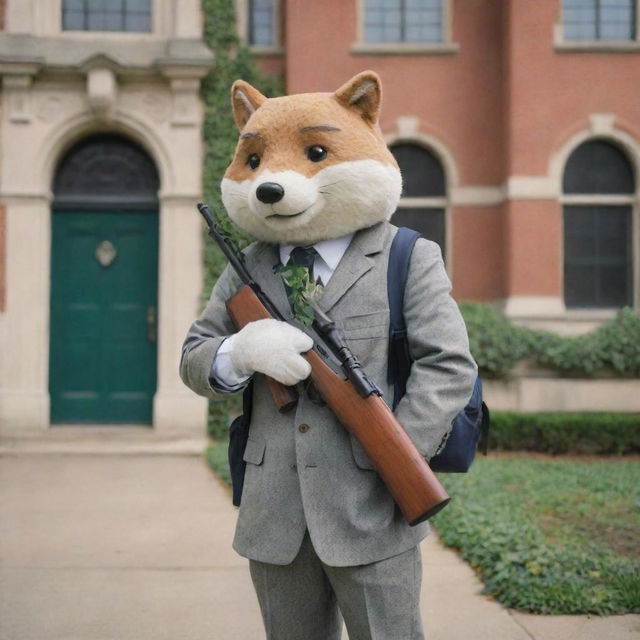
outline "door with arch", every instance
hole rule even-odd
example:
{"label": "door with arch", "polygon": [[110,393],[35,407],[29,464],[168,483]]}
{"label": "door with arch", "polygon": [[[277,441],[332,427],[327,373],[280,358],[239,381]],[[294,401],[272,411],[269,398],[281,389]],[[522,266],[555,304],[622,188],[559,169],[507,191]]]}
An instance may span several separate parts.
{"label": "door with arch", "polygon": [[124,137],[102,134],[85,138],[69,150],[59,163],[54,180],[54,199],[52,222],[49,385],[52,423],[126,423],[151,424],[153,397],[156,391],[158,258],[158,175],[153,161],[143,149]]}

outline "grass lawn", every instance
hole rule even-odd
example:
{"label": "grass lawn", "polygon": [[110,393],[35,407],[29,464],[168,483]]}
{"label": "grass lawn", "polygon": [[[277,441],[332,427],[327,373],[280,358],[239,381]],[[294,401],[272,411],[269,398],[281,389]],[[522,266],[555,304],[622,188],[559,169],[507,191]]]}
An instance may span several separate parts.
{"label": "grass lawn", "polygon": [[[640,460],[548,457],[512,454],[478,458],[469,474],[439,474],[452,497],[451,504],[432,520],[444,543],[457,549],[478,573],[485,584],[485,591],[507,606],[536,613],[553,614],[608,614],[640,611]],[[207,461],[216,472],[229,483],[226,442],[216,442],[206,452]]]}
{"label": "grass lawn", "polygon": [[640,611],[640,464],[637,460],[584,458],[546,458],[521,454],[477,459],[469,475],[440,475],[453,498],[451,504],[433,519],[445,545],[456,548],[477,571],[485,584],[485,591],[507,606],[543,614],[607,614]]}

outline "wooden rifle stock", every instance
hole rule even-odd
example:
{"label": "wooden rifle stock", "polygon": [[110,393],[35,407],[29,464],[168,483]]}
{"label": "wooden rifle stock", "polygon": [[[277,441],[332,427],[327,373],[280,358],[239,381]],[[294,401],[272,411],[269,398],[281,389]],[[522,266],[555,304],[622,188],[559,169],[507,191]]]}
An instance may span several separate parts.
{"label": "wooden rifle stock", "polygon": [[[314,349],[303,355],[312,367],[311,379],[324,400],[342,424],[359,442],[371,460],[410,525],[415,525],[431,517],[446,505],[450,499],[445,490],[382,398],[374,394],[364,398],[358,394],[352,384],[329,367]],[[245,285],[226,304],[234,324],[238,329],[255,320],[272,317],[250,287]]]}

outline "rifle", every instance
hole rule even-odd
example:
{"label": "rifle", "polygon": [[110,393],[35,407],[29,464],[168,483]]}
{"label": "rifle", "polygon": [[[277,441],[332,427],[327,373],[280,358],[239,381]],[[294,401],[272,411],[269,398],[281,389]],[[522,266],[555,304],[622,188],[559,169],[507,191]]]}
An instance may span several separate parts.
{"label": "rifle", "polygon": [[[450,498],[424,459],[382,398],[379,389],[369,380],[332,320],[312,302],[315,316],[313,328],[321,337],[310,351],[303,355],[311,366],[311,380],[321,396],[340,422],[359,442],[369,457],[409,524],[413,526],[428,519],[448,504]],[[209,236],[216,242],[244,284],[225,305],[238,331],[252,321],[268,318],[285,319],[253,279],[244,264],[244,257],[229,238],[220,233],[220,225],[205,203],[196,205],[207,223]],[[298,398],[295,390],[267,378],[274,400],[280,411],[290,410]],[[331,364],[331,355],[340,363],[339,372]]]}

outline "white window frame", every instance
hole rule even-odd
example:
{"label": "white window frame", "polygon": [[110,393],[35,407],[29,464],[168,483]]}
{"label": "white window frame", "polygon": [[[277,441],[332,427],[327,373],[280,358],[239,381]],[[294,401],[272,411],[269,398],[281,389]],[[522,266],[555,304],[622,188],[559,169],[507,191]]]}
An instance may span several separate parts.
{"label": "white window frame", "polygon": [[356,42],[351,45],[350,50],[352,54],[372,55],[442,55],[455,54],[459,52],[459,45],[452,41],[453,0],[443,0],[442,41],[437,43],[419,43],[408,42],[386,43],[373,43],[365,41],[365,6],[366,0],[357,0],[357,27]]}
{"label": "white window frame", "polygon": [[254,45],[249,42],[249,0],[235,0],[237,31],[242,42],[248,46],[252,53],[259,55],[284,55],[284,48],[282,45],[281,0],[274,0],[273,8],[274,42],[272,45]]}
{"label": "white window frame", "polygon": [[565,39],[564,32],[564,22],[563,18],[564,4],[564,0],[559,0],[558,18],[553,30],[554,48],[557,52],[583,52],[587,53],[618,52],[635,52],[640,51],[640,0],[634,0],[635,4],[635,38],[632,40],[591,40]]}

